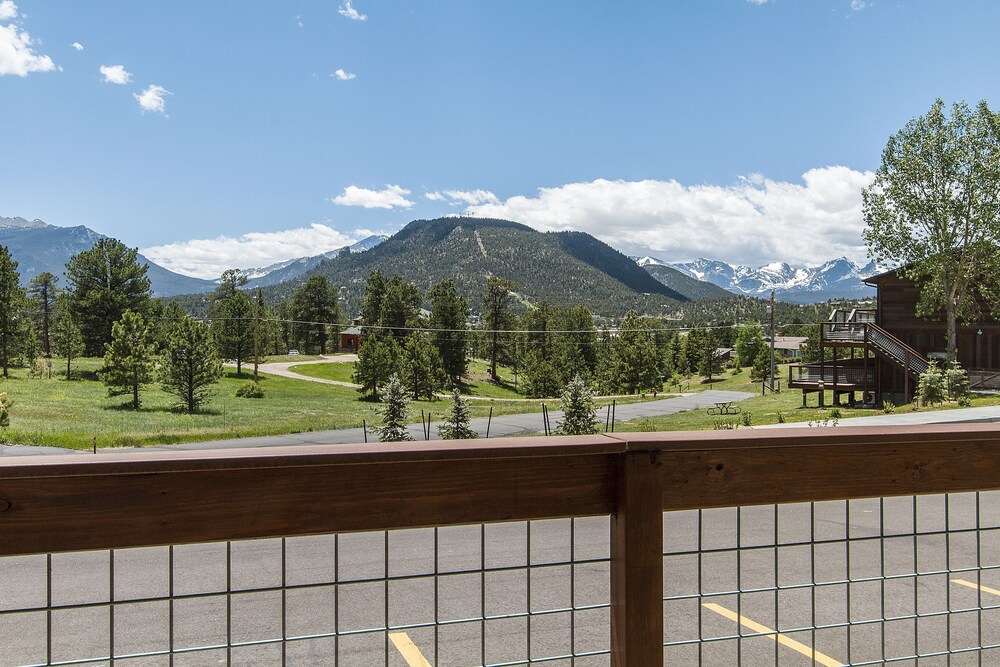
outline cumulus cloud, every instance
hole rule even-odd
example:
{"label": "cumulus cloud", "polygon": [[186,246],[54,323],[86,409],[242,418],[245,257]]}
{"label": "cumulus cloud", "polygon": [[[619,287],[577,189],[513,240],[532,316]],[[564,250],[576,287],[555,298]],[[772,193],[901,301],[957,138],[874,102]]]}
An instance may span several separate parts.
{"label": "cumulus cloud", "polygon": [[102,66],[98,69],[104,78],[104,82],[120,85],[125,85],[132,81],[132,74],[125,70],[124,65]]}
{"label": "cumulus cloud", "polygon": [[344,69],[340,68],[330,75],[338,79],[338,80],[345,81],[352,80],[356,78],[356,74],[346,72]]}
{"label": "cumulus cloud", "polygon": [[72,48],[73,48],[78,51],[82,51],[84,50],[84,46],[80,43],[79,42],[75,42],[71,44]]}
{"label": "cumulus cloud", "polygon": [[141,93],[132,95],[138,102],[143,111],[165,113],[165,96],[173,93],[158,85],[150,85]]}
{"label": "cumulus cloud", "polygon": [[447,197],[441,193],[436,191],[434,192],[428,192],[423,195],[424,198],[430,201],[442,202],[447,201]]}
{"label": "cumulus cloud", "polygon": [[397,208],[410,209],[415,203],[405,197],[412,192],[400,186],[391,184],[380,190],[374,190],[362,188],[352,185],[345,188],[343,193],[331,199],[334,204],[346,206],[357,206],[365,208],[393,209]]}
{"label": "cumulus cloud", "polygon": [[344,4],[339,8],[338,12],[342,15],[352,20],[359,21],[366,21],[368,17],[364,14],[360,14],[352,5],[351,0],[345,0]]}
{"label": "cumulus cloud", "polygon": [[470,205],[466,214],[515,220],[543,231],[577,230],[587,232],[623,251],[636,254],[653,251],[670,262],[704,257],[758,266],[776,260],[807,264],[841,255],[860,262],[867,256],[862,239],[863,222],[861,190],[872,182],[874,175],[838,165],[808,170],[800,183],[775,181],[758,174],[742,178],[734,185],[684,185],[674,180],[613,181],[601,180],[539,189],[537,197],[513,196],[502,202]]}
{"label": "cumulus cloud", "polygon": [[349,245],[374,233],[368,230],[356,230],[350,234],[345,234],[326,225],[316,223],[308,227],[272,232],[253,232],[237,237],[220,236],[213,239],[198,239],[146,248],[141,251],[149,259],[173,271],[191,276],[209,279],[218,278],[225,269],[238,268],[263,268],[279,262],[301,257],[313,256]]}
{"label": "cumulus cloud", "polygon": [[[13,23],[5,26],[0,24],[0,76],[9,75],[24,77],[33,72],[45,72],[55,70],[56,66],[49,56],[36,54],[33,48],[33,42],[28,32],[20,30]],[[0,3],[0,11],[5,11],[9,18],[16,18],[16,5],[8,1]]]}
{"label": "cumulus cloud", "polygon": [[748,3],[751,4],[760,6],[761,5],[767,4],[769,0],[747,0]]}
{"label": "cumulus cloud", "polygon": [[17,5],[11,0],[2,0],[0,3],[0,20],[11,20],[17,17]]}
{"label": "cumulus cloud", "polygon": [[851,10],[856,12],[861,11],[867,8],[869,3],[865,0],[851,0],[850,5]]}

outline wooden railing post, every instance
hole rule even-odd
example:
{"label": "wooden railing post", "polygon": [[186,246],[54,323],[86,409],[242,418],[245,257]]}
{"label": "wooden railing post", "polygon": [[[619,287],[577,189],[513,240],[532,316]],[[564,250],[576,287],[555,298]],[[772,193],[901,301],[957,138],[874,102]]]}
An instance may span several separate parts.
{"label": "wooden railing post", "polygon": [[611,639],[612,667],[661,667],[663,663],[663,586],[662,529],[663,475],[659,452],[636,451],[623,454],[618,474],[616,511],[611,518]]}

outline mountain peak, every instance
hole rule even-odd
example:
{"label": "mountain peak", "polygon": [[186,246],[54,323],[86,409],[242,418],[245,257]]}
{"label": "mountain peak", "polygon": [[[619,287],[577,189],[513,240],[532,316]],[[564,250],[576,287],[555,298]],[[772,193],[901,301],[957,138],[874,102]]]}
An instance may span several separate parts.
{"label": "mountain peak", "polygon": [[35,219],[30,221],[20,217],[0,217],[0,228],[17,229],[35,229],[48,227],[52,226],[39,219]]}

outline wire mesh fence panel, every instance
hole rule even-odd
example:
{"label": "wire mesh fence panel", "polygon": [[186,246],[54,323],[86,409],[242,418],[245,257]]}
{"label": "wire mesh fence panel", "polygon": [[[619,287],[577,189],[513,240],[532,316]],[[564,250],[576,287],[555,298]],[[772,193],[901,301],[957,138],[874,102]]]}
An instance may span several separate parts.
{"label": "wire mesh fence panel", "polygon": [[982,492],[671,512],[664,514],[664,645],[666,663],[676,665],[987,665],[1000,664],[1000,493]]}
{"label": "wire mesh fence panel", "polygon": [[609,665],[609,517],[598,517],[461,526],[0,558],[0,665],[336,665],[420,667],[424,665]]}

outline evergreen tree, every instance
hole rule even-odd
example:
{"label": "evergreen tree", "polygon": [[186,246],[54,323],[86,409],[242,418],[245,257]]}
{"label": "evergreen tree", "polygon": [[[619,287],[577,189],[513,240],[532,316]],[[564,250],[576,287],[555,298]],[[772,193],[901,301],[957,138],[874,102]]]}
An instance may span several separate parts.
{"label": "evergreen tree", "polygon": [[768,346],[763,346],[758,353],[754,361],[751,371],[751,380],[756,382],[768,380],[770,376],[770,351]]}
{"label": "evergreen tree", "polygon": [[530,350],[521,357],[521,390],[528,396],[537,398],[552,397],[559,395],[558,373],[555,365],[549,357],[538,350]]}
{"label": "evergreen tree", "polygon": [[926,371],[919,376],[919,387],[918,391],[921,402],[925,405],[934,405],[942,403],[947,397],[947,382],[944,374],[935,361],[932,361]]}
{"label": "evergreen tree", "polygon": [[629,311],[622,322],[620,334],[614,344],[615,352],[614,356],[615,372],[619,389],[629,394],[662,390],[663,379],[657,362],[658,358],[656,346],[649,322],[640,317],[633,311]]}
{"label": "evergreen tree", "polygon": [[415,284],[404,280],[395,274],[389,281],[382,302],[379,323],[385,331],[390,332],[399,343],[409,335],[407,329],[421,326],[419,319],[419,310],[422,300],[422,296]]}
{"label": "evergreen tree", "polygon": [[494,382],[498,382],[497,369],[498,361],[503,352],[501,348],[505,338],[500,332],[505,329],[509,329],[512,319],[510,308],[513,299],[512,292],[519,288],[514,282],[494,276],[490,276],[487,281],[487,287],[482,299],[482,315],[488,338],[487,351],[490,363],[489,373]]}
{"label": "evergreen tree", "polygon": [[384,401],[378,410],[383,422],[381,427],[375,427],[381,442],[410,441],[414,439],[406,431],[405,424],[408,414],[409,399],[406,391],[398,375],[394,373],[390,377],[388,383],[379,390]]}
{"label": "evergreen tree", "polygon": [[[387,279],[376,269],[369,274],[365,286],[361,302],[360,313],[363,324],[369,327],[378,327],[381,321],[382,305],[388,285]],[[376,328],[363,329],[363,335],[367,336],[373,334],[377,337],[381,337],[385,334],[383,330]]]}
{"label": "evergreen tree", "polygon": [[159,312],[155,321],[150,323],[153,338],[159,351],[165,349],[171,333],[178,323],[188,316],[181,304],[174,300],[164,302],[161,312]]}
{"label": "evergreen tree", "polygon": [[374,335],[369,335],[364,341],[359,350],[352,377],[353,382],[359,385],[358,391],[370,398],[377,399],[379,395],[379,388],[387,382],[390,376],[397,372],[398,347],[391,337],[385,340],[381,340]]}
{"label": "evergreen tree", "polygon": [[431,289],[428,295],[430,303],[430,325],[433,343],[441,356],[443,367],[452,383],[456,383],[466,374],[468,359],[466,324],[469,312],[468,302],[458,294],[453,280],[448,279],[436,283]]}
{"label": "evergreen tree", "polygon": [[559,423],[556,433],[562,435],[588,435],[597,433],[599,429],[599,422],[597,418],[593,392],[589,385],[577,375],[566,387],[562,393],[561,407],[563,412],[563,420]]}
{"label": "evergreen tree", "polygon": [[150,339],[150,333],[146,324],[141,315],[126,309],[120,321],[112,327],[112,341],[106,345],[103,368],[98,371],[98,376],[107,387],[110,397],[131,393],[133,410],[139,410],[141,406],[140,393],[142,386],[152,381],[155,364],[155,345]]}
{"label": "evergreen tree", "polygon": [[438,350],[433,345],[425,333],[419,332],[414,332],[406,338],[403,348],[402,370],[405,385],[416,401],[422,397],[432,401],[435,393],[444,387],[447,379]]}
{"label": "evergreen tree", "polygon": [[52,353],[51,336],[51,327],[56,296],[58,292],[56,285],[58,278],[49,272],[43,272],[30,281],[28,291],[41,327],[41,338],[42,350],[46,357],[50,357]]}
{"label": "evergreen tree", "polygon": [[734,345],[736,356],[736,364],[740,367],[752,366],[761,348],[765,346],[765,343],[761,329],[758,324],[746,324],[739,327]]}
{"label": "evergreen tree", "polygon": [[469,427],[470,418],[468,405],[462,398],[458,388],[453,390],[452,405],[447,417],[438,429],[439,434],[442,439],[474,439],[479,437],[478,433]]}
{"label": "evergreen tree", "polygon": [[321,354],[327,354],[330,326],[340,322],[341,313],[336,294],[329,284],[325,275],[317,274],[311,276],[291,297],[291,317],[301,323],[297,329],[299,342],[307,350],[317,350]]}
{"label": "evergreen tree", "polygon": [[116,239],[102,238],[89,250],[83,251],[72,257],[65,267],[74,319],[84,338],[86,350],[95,356],[102,354],[106,343],[110,342],[112,328],[126,310],[145,314],[151,293],[146,265],[139,265],[137,250],[128,248]]}
{"label": "evergreen tree", "polygon": [[17,269],[18,263],[13,260],[8,249],[4,246],[0,246],[0,362],[4,379],[9,376],[9,369],[18,353],[20,346],[20,335],[23,331],[21,313],[25,304],[25,293],[20,284],[20,278]]}
{"label": "evergreen tree", "polygon": [[237,375],[242,376],[242,364],[251,359],[253,351],[253,306],[249,298],[244,292],[237,290],[228,299],[220,303],[213,316],[212,329],[220,355],[223,359],[235,361],[237,367]]}
{"label": "evergreen tree", "polygon": [[163,390],[177,397],[180,401],[180,405],[189,413],[194,413],[198,408],[213,392],[213,388],[222,374],[222,364],[219,358],[208,327],[188,317],[178,322],[170,336],[161,364],[161,382]]}
{"label": "evergreen tree", "polygon": [[82,335],[75,323],[68,307],[64,300],[58,300],[56,308],[56,315],[53,340],[55,352],[66,358],[66,380],[71,379],[71,363],[74,358],[82,354],[85,348]]}
{"label": "evergreen tree", "polygon": [[701,348],[699,356],[698,369],[699,374],[703,375],[710,381],[721,371],[722,365],[718,351],[716,338],[713,330],[709,329],[704,331],[701,342]]}

